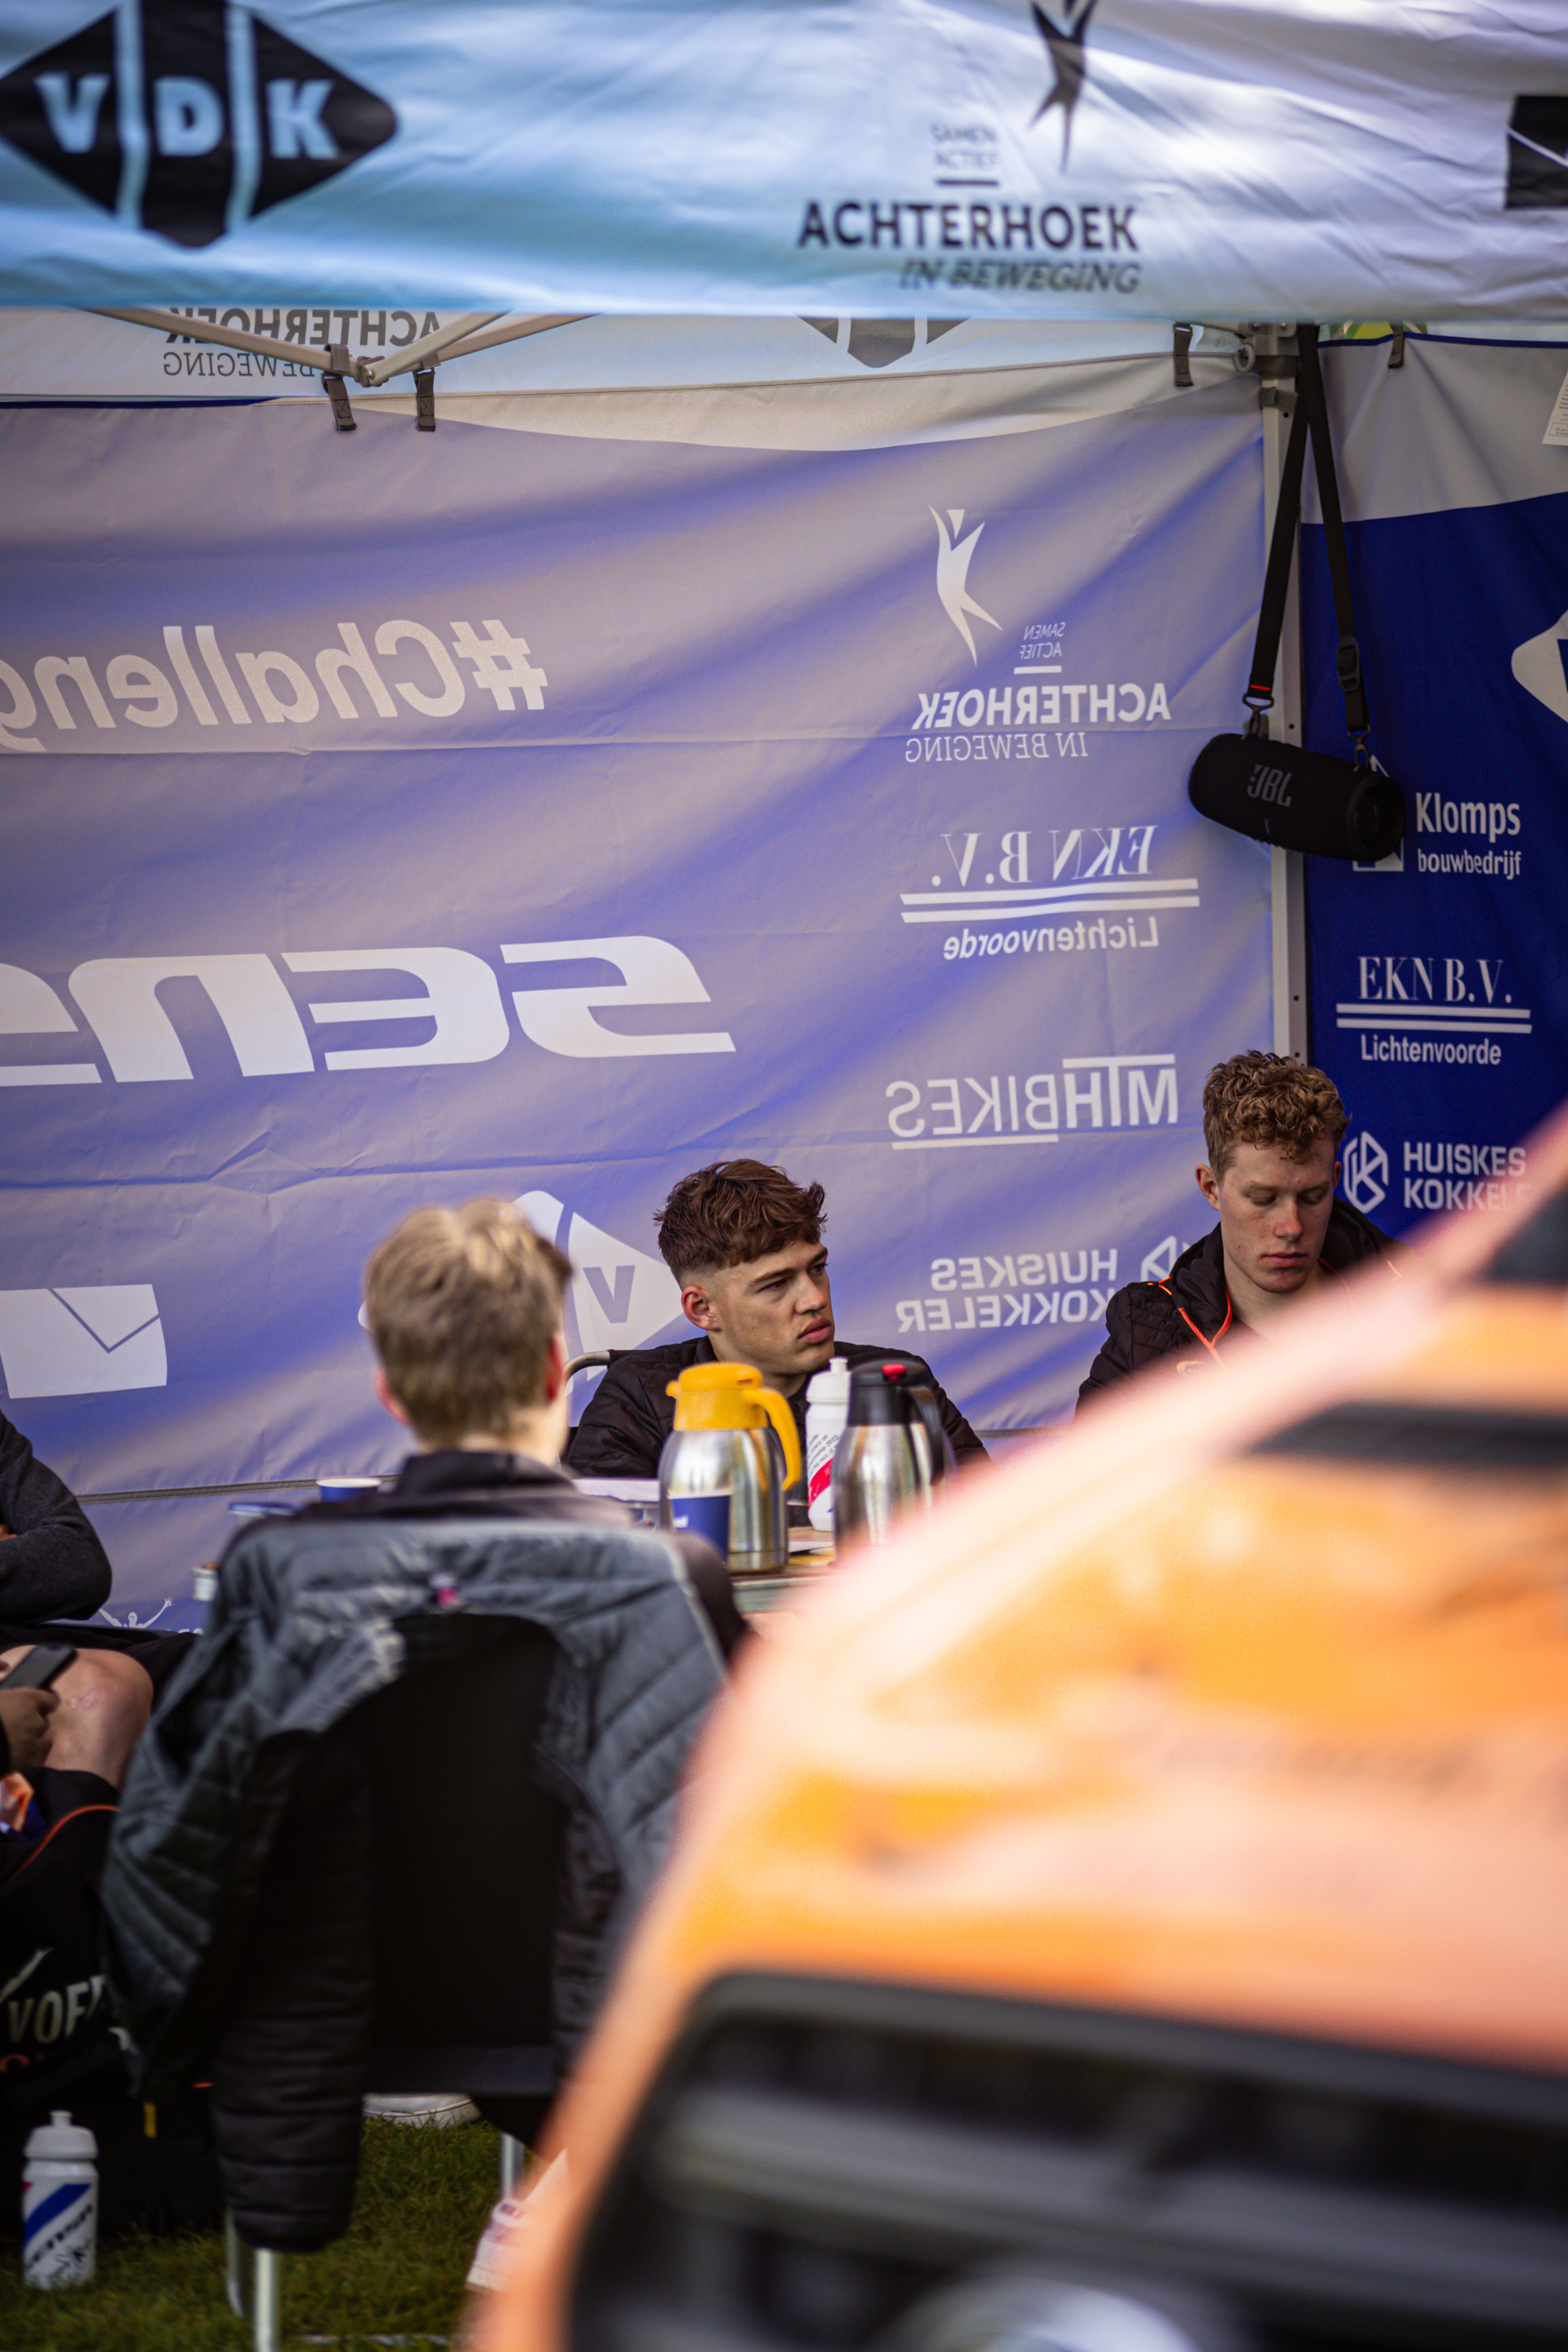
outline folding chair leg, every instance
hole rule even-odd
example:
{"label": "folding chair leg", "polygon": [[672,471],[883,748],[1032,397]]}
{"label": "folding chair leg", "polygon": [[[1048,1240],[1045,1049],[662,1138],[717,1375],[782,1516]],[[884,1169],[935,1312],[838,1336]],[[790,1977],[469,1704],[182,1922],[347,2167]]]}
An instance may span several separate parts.
{"label": "folding chair leg", "polygon": [[249,2316],[245,2289],[244,2252],[231,2214],[226,2208],[225,2220],[226,2266],[226,2291],[229,2305],[236,2316],[243,2322]]}
{"label": "folding chair leg", "polygon": [[254,2306],[253,2336],[254,2352],[281,2352],[281,2256],[277,2251],[256,2249],[254,2256]]}
{"label": "folding chair leg", "polygon": [[527,2153],[525,2143],[505,2132],[500,2135],[500,2190],[503,2199],[512,2196],[521,2178]]}
{"label": "folding chair leg", "polygon": [[250,2296],[246,2295],[245,2251],[230,2212],[225,2211],[226,2292],[230,2307],[239,2320],[252,2320],[254,2352],[281,2352],[281,2255],[276,2251],[256,2249],[252,2255]]}

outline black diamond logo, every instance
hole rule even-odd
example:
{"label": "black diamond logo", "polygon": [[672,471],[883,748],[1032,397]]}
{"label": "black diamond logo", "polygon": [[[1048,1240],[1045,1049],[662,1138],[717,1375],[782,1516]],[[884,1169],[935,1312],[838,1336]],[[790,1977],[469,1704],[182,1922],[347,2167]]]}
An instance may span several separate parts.
{"label": "black diamond logo", "polygon": [[[906,357],[914,348],[917,328],[915,320],[850,320],[846,345],[849,356],[869,369],[880,369]],[[840,322],[837,318],[805,317],[802,320],[833,343],[838,341]],[[963,320],[959,319],[930,320],[926,326],[927,348]]]}
{"label": "black diamond logo", "polygon": [[1504,208],[1568,208],[1568,97],[1542,95],[1518,98],[1514,104],[1509,131],[1509,172]]}
{"label": "black diamond logo", "polygon": [[398,121],[387,102],[234,0],[123,0],[122,5],[0,79],[0,137],[96,204],[181,246],[205,247],[257,214],[328,181],[393,136]]}

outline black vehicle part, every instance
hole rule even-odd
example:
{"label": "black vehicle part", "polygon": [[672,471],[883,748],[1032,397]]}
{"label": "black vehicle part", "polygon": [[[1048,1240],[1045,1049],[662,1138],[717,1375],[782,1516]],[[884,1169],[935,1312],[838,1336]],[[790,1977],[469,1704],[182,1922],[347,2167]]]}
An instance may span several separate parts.
{"label": "black vehicle part", "polygon": [[902,2316],[875,2352],[1247,2352],[1247,2343],[1228,2313],[1209,2301],[1157,2283],[1079,2279],[1035,2267],[1006,2266],[963,2276],[919,2303]]}
{"label": "black vehicle part", "polygon": [[1568,1284],[1568,1192],[1560,1192],[1549,1197],[1495,1256],[1484,1277],[1492,1283],[1561,1286]]}
{"label": "black vehicle part", "polygon": [[1568,2080],[1409,2053],[908,1985],[737,1975],[706,1988],[631,2131],[589,2223],[577,2260],[566,2340],[576,2352],[866,2352],[922,2300],[977,2265],[1023,2259],[1110,2284],[1158,2278],[1226,2306],[1260,2352],[1358,2352],[1394,2345],[1477,2352],[1568,2346]]}
{"label": "black vehicle part", "polygon": [[1311,1457],[1426,1468],[1458,1475],[1561,1474],[1568,1468],[1568,1414],[1447,1404],[1426,1401],[1351,1399],[1325,1409],[1260,1440],[1251,1451],[1264,1454]]}

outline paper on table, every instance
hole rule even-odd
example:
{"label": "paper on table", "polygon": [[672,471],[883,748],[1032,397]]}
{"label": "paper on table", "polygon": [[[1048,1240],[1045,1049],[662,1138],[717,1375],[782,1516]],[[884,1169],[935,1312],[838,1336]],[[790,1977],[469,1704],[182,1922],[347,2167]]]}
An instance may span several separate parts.
{"label": "paper on table", "polygon": [[1565,376],[1542,437],[1544,446],[1568,446],[1568,376]]}
{"label": "paper on table", "polygon": [[637,1523],[643,1526],[658,1525],[659,1514],[659,1488],[658,1479],[578,1477],[574,1482],[583,1492],[621,1503],[630,1511]]}

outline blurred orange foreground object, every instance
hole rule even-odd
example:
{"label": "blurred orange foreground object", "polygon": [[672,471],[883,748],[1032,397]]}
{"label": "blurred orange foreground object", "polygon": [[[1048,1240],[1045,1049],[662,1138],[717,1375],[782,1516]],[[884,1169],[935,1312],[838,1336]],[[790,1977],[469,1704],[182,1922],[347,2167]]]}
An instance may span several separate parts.
{"label": "blurred orange foreground object", "polygon": [[[1475,1279],[1531,1211],[1447,1219],[1401,1260],[1397,1284],[1378,1265],[1292,1315],[1278,1345],[1258,1340],[1189,1380],[1155,1370],[1103,1402],[1064,1439],[963,1480],[895,1545],[815,1591],[788,1644],[755,1644],[700,1753],[677,1851],[553,2124],[551,2147],[570,2147],[573,2187],[520,2238],[510,2274],[479,2325],[482,2352],[598,2352],[602,2338],[572,2320],[585,2231],[594,2233],[584,2275],[604,2261],[618,2161],[648,2097],[728,1984],[797,1987],[802,2005],[847,1985],[863,2043],[886,2009],[934,1993],[1035,2005],[1041,2018],[1162,2021],[1503,2077],[1568,2078],[1568,1361],[1563,1289]],[[1559,1118],[1531,1147],[1535,1203],[1568,1185],[1568,1118]]]}

